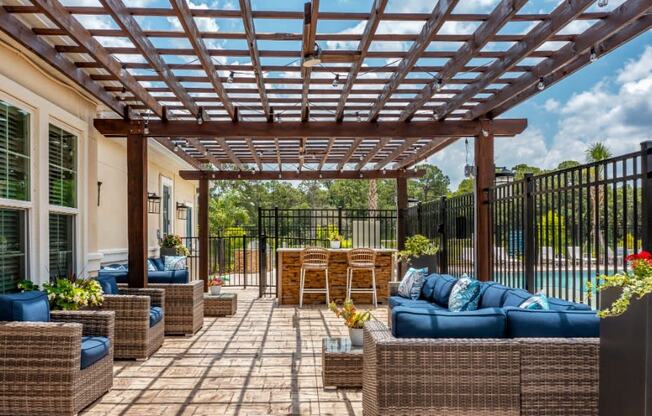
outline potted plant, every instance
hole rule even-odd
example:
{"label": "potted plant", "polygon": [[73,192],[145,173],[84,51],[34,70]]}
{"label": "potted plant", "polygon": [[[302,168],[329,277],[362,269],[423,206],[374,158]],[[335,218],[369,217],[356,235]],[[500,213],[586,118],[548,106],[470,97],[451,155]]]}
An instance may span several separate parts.
{"label": "potted plant", "polygon": [[229,280],[228,276],[223,276],[223,277],[216,275],[214,275],[209,279],[208,284],[209,291],[211,295],[218,295],[221,293],[221,289],[225,282]]}
{"label": "potted plant", "polygon": [[422,235],[418,234],[406,239],[405,245],[405,249],[398,252],[397,256],[402,268],[401,273],[401,277],[404,273],[404,269],[408,267],[419,268],[427,267],[431,272],[436,270],[437,264],[437,254],[439,250],[438,245],[432,240]]}
{"label": "potted plant", "polygon": [[77,279],[74,275],[68,278],[63,278],[57,279],[52,283],[44,283],[43,287],[48,296],[50,307],[54,310],[78,310],[82,308],[100,306],[103,301],[103,293],[100,284],[94,279]]}
{"label": "potted plant", "polygon": [[341,245],[344,238],[343,237],[337,230],[333,230],[329,232],[329,234],[330,248],[334,249],[338,249],[341,248]]}
{"label": "potted plant", "polygon": [[371,315],[370,311],[358,312],[351,299],[346,299],[343,305],[340,309],[334,301],[329,304],[329,309],[336,314],[336,316],[344,319],[345,323],[349,330],[349,336],[351,340],[351,345],[359,347],[363,345],[363,331],[364,323],[370,320],[372,315]]}
{"label": "potted plant", "polygon": [[177,235],[172,234],[168,234],[163,237],[160,244],[160,253],[161,257],[170,256],[189,256],[189,250],[183,244],[181,237]]}
{"label": "potted plant", "polygon": [[649,367],[641,363],[649,363],[652,358],[650,351],[652,347],[652,329],[649,324],[652,320],[652,299],[648,295],[652,290],[652,254],[643,250],[642,252],[625,257],[630,269],[610,276],[605,275],[599,276],[595,285],[587,284],[589,296],[600,293],[600,341],[600,391],[610,393],[600,395],[599,404],[600,414],[623,414],[641,416],[650,413],[649,402],[652,398],[650,385],[644,381],[650,379]]}

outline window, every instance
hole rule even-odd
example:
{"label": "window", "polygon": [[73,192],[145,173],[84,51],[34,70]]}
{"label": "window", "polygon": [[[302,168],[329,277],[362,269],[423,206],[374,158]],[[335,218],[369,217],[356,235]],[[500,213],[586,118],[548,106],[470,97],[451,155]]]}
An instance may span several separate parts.
{"label": "window", "polygon": [[162,187],[162,226],[164,235],[168,235],[172,233],[172,188],[170,184],[164,183]]}
{"label": "window", "polygon": [[54,125],[50,125],[49,130],[49,201],[51,205],[76,208],[77,186],[77,137]]}
{"label": "window", "polygon": [[65,214],[50,213],[49,218],[49,245],[50,249],[49,270],[51,279],[70,277],[74,272],[74,216]]}
{"label": "window", "polygon": [[4,293],[15,290],[18,282],[26,277],[26,233],[27,231],[25,210],[15,209],[0,208],[0,293]]}
{"label": "window", "polygon": [[28,201],[30,197],[30,186],[29,181],[30,177],[29,138],[29,114],[0,100],[0,198],[23,201]]}

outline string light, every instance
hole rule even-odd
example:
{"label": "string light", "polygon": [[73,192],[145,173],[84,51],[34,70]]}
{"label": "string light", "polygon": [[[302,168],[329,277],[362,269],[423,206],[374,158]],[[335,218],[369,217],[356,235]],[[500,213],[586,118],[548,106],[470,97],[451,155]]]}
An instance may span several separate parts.
{"label": "string light", "polygon": [[608,0],[598,0],[598,4],[597,2],[598,7],[606,7],[608,4]]}
{"label": "string light", "polygon": [[226,82],[230,84],[231,83],[233,83],[234,79],[234,75],[235,75],[234,71],[230,71],[229,76],[227,78]]}
{"label": "string light", "polygon": [[126,92],[126,88],[123,86],[121,91],[118,94],[118,98],[120,101],[124,101],[125,99]]}
{"label": "string light", "polygon": [[443,81],[441,78],[437,78],[436,81],[435,85],[435,89],[437,93],[441,92],[443,87]]}
{"label": "string light", "polygon": [[149,120],[147,119],[145,119],[143,129],[143,133],[144,135],[148,135],[150,133],[149,128]]}
{"label": "string light", "polygon": [[545,81],[543,77],[542,76],[539,80],[539,82],[537,84],[537,88],[539,91],[543,91],[546,87]]}
{"label": "string light", "polygon": [[438,121],[440,117],[438,112],[435,108],[435,110],[433,110],[433,114],[432,116],[434,121]]}
{"label": "string light", "polygon": [[274,114],[274,118],[276,122],[281,123],[282,121],[280,114]]}
{"label": "string light", "polygon": [[126,70],[126,66],[123,64],[120,69],[119,74],[120,78],[126,77],[125,76],[127,72]]}
{"label": "string light", "polygon": [[202,125],[204,121],[203,110],[202,106],[201,108],[200,106],[198,112],[196,119],[198,125]]}
{"label": "string light", "polygon": [[335,76],[332,82],[332,86],[333,88],[337,88],[339,84],[339,78],[340,78],[339,74],[335,74]]}
{"label": "string light", "polygon": [[362,118],[359,112],[360,111],[356,111],[356,117],[358,122],[361,122],[362,120]]}
{"label": "string light", "polygon": [[598,60],[598,56],[595,48],[593,47],[590,52],[590,62],[593,63],[597,61]]}
{"label": "string light", "polygon": [[489,132],[485,129],[482,129],[481,132],[484,137],[488,137],[489,136]]}

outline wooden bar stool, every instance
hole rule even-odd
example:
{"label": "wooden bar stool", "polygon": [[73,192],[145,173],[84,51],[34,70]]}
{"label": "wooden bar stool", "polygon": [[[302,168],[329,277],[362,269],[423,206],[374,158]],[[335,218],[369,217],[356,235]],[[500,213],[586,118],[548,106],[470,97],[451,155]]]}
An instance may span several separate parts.
{"label": "wooden bar stool", "polygon": [[[351,300],[351,293],[371,293],[373,297],[373,301],[374,307],[377,307],[376,278],[375,280],[375,265],[376,253],[374,250],[366,248],[357,248],[348,252],[347,285],[347,298]],[[352,288],[353,275],[355,270],[366,270],[371,272],[372,280],[372,288]]]}
{"label": "wooden bar stool", "polygon": [[[329,288],[328,267],[329,251],[323,248],[313,247],[309,247],[302,250],[300,258],[301,263],[300,278],[300,307],[303,307],[303,301],[304,293],[326,293],[326,304],[330,302]],[[307,270],[320,271],[324,271],[325,277],[325,288],[305,288],[305,278]]]}

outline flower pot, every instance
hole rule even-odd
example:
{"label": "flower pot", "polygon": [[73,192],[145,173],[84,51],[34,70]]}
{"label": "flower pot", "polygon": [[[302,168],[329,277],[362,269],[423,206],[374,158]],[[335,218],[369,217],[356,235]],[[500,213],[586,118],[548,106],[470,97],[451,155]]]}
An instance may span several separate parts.
{"label": "flower pot", "polygon": [[432,255],[424,255],[416,257],[411,258],[408,263],[410,267],[417,269],[428,268],[428,274],[434,273],[438,272],[438,254]]}
{"label": "flower pot", "polygon": [[222,286],[210,286],[209,289],[211,295],[218,295],[222,292],[221,291]]}
{"label": "flower pot", "polygon": [[339,241],[330,241],[330,248],[333,249],[339,249],[341,246],[341,241],[337,240]]}
{"label": "flower pot", "polygon": [[351,341],[351,345],[357,347],[362,347],[363,345],[363,329],[359,328],[348,328],[349,332],[349,336]]}
{"label": "flower pot", "polygon": [[177,249],[174,247],[161,247],[160,250],[160,255],[161,257],[172,256],[176,256],[177,254]]}

